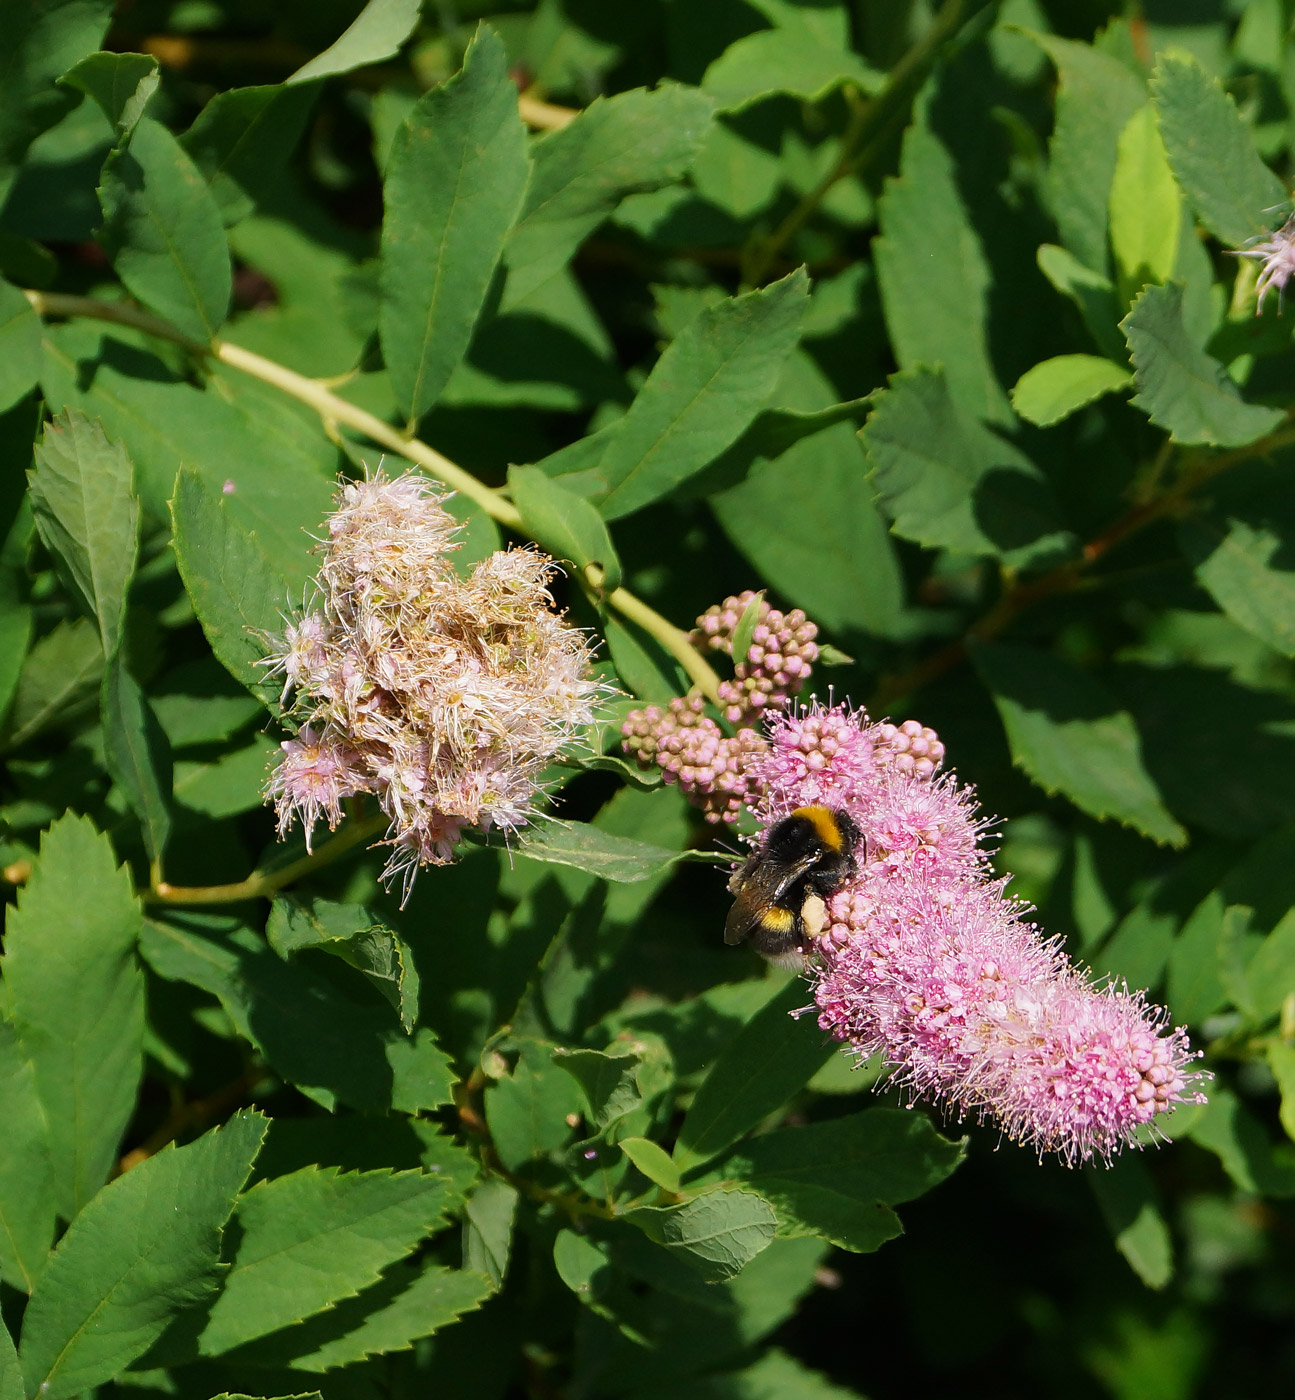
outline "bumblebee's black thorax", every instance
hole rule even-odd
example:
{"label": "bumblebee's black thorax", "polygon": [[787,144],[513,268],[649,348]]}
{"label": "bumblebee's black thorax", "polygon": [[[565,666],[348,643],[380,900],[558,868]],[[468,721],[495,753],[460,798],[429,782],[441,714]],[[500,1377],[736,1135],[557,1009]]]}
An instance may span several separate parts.
{"label": "bumblebee's black thorax", "polygon": [[795,959],[808,945],[805,911],[813,896],[824,902],[857,873],[857,855],[862,836],[857,826],[845,811],[816,805],[798,808],[769,830],[763,846],[746,861],[729,884],[736,899],[726,921],[725,941],[734,944],[749,938],[758,951],[775,960]]}

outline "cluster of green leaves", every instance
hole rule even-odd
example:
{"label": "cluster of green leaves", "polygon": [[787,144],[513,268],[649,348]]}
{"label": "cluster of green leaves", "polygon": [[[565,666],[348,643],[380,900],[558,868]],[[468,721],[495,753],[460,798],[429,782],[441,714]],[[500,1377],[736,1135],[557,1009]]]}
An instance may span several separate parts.
{"label": "cluster of green leaves", "polygon": [[[837,1400],[958,1384],[998,1394],[1250,1396],[1290,1368],[1295,1108],[1295,349],[1275,292],[1255,316],[1255,261],[1231,256],[1286,220],[1295,81],[1285,2],[1061,6],[1038,0],[715,0],[689,5],[335,3],[141,0],[114,20],[110,0],[0,0],[0,713],[0,860],[9,888],[0,1015],[0,1400],[81,1395],[592,1396]],[[699,674],[677,629],[746,586],[821,623],[838,693],[929,722],[1003,824],[1001,864],[1095,973],[1148,989],[1210,1054],[1210,1104],[1169,1118],[1172,1150],[1081,1174],[959,1140],[890,1098],[862,1106],[877,1069],[852,1070],[804,1016],[805,987],[724,946],[713,837],[673,790],[617,760],[615,722],[628,707],[681,695]],[[261,796],[284,721],[263,643],[307,592],[336,475],[374,466],[380,448],[452,480],[468,564],[511,540],[534,540],[569,566],[563,604],[601,639],[601,667],[626,696],[553,784],[561,817],[512,854],[484,843],[420,877],[403,908],[380,884],[362,816],[327,845],[279,844]],[[1015,1241],[1044,1233],[1056,1246],[1022,1264]]]}

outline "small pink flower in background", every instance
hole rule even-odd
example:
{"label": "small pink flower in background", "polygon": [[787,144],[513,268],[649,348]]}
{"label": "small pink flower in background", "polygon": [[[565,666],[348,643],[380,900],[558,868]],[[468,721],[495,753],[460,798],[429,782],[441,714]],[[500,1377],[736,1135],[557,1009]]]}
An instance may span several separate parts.
{"label": "small pink flower in background", "polygon": [[1261,314],[1265,298],[1272,287],[1277,289],[1280,304],[1286,285],[1295,273],[1295,214],[1266,238],[1247,248],[1230,250],[1235,256],[1252,259],[1262,263],[1256,287],[1257,298],[1256,315]]}
{"label": "small pink flower in background", "polygon": [[608,688],[591,676],[589,640],[554,611],[548,585],[556,566],[532,548],[496,552],[461,579],[450,562],[459,526],[443,507],[444,496],[433,483],[413,472],[391,481],[380,472],[367,480],[341,484],[327,526],[315,605],[293,622],[264,664],[282,674],[302,726],[270,778],[266,795],[276,804],[281,836],[299,818],[308,832],[320,819],[336,825],[345,796],[373,793],[391,823],[387,841],[393,850],[383,876],[409,882],[420,865],[448,862],[465,829],[517,831],[535,819],[543,796],[542,770],[580,739]]}

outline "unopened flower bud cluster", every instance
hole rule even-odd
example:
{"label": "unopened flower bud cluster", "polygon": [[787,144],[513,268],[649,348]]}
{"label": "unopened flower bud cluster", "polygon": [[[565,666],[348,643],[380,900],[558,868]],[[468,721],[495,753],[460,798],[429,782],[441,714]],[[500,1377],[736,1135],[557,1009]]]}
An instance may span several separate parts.
{"label": "unopened flower bud cluster", "polygon": [[315,604],[292,625],[265,664],[285,677],[284,695],[302,723],[268,782],[283,835],[300,818],[309,837],[316,822],[338,823],[344,799],[363,793],[374,796],[391,823],[387,841],[393,849],[383,877],[403,874],[406,884],[419,865],[446,863],[465,828],[519,830],[536,815],[542,770],[590,725],[602,687],[590,674],[590,643],[553,609],[548,584],[556,566],[533,548],[496,552],[460,578],[450,562],[458,528],[435,484],[413,472],[391,481],[378,471],[370,480],[342,483],[328,524]]}
{"label": "unopened flower bud cluster", "polygon": [[[747,775],[750,760],[767,746],[758,726],[763,716],[786,706],[810,676],[818,654],[816,625],[798,608],[785,614],[762,600],[757,605],[756,622],[746,656],[735,663],[733,678],[721,681],[718,688],[724,719],[736,729],[726,734],[698,695],[675,698],[666,706],[651,705],[631,712],[622,725],[622,747],[643,768],[659,767],[666,781],[676,785],[710,822],[736,822],[753,791]],[[755,593],[748,590],[708,609],[698,618],[692,641],[701,648],[732,655],[734,635]]]}
{"label": "unopened flower bud cluster", "polygon": [[[720,681],[719,692],[725,719],[737,726],[748,726],[758,722],[766,709],[783,708],[806,684],[819,653],[816,640],[818,629],[799,608],[785,614],[761,600],[757,607],[756,624],[745,656],[734,660],[734,679]],[[735,631],[756,594],[748,590],[706,610],[698,619],[693,637],[696,644],[732,656]]]}

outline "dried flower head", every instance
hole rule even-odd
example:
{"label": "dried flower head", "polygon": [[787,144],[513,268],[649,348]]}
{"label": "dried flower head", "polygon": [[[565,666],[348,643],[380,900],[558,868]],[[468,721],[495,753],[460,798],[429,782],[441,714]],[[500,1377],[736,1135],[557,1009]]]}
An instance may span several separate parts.
{"label": "dried flower head", "polygon": [[516,830],[533,821],[542,792],[541,772],[590,725],[603,686],[590,675],[590,642],[554,611],[548,585],[556,566],[533,548],[496,552],[460,579],[450,562],[458,528],[435,484],[413,472],[390,481],[380,471],[368,480],[341,484],[329,519],[315,604],[289,627],[265,665],[284,676],[284,691],[302,722],[297,738],[287,741],[266,792],[277,808],[281,835],[299,818],[308,834],[319,819],[337,825],[343,797],[374,794],[391,824],[385,878],[403,873],[406,885],[419,865],[449,861],[464,828]]}
{"label": "dried flower head", "polygon": [[944,750],[935,733],[915,723],[873,725],[863,711],[814,705],[804,712],[779,714],[770,725],[770,743],[750,761],[748,806],[765,831],[798,807],[816,802],[845,809],[864,836],[857,875],[828,900],[826,920],[807,965],[822,1026],[862,1058],[878,1054],[910,1095],[995,1122],[1010,1139],[1059,1154],[1069,1164],[1110,1157],[1179,1103],[1204,1101],[1184,1029],[1168,1029],[1165,1013],[1122,987],[1095,987],[1026,917],[1026,908],[1004,895],[1005,881],[992,878],[981,839],[986,827],[970,790],[936,771]]}

